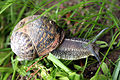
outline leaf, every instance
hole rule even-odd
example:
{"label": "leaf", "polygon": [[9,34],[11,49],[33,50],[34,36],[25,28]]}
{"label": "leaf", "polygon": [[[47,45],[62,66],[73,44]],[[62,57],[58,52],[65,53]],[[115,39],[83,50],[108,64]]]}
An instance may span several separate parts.
{"label": "leaf", "polygon": [[120,61],[119,59],[114,70],[113,74],[112,75],[112,79],[114,80],[118,80],[116,79],[120,80],[120,79],[117,78],[120,78]]}
{"label": "leaf", "polygon": [[82,67],[78,65],[74,65],[74,68],[80,71],[83,71],[83,68]]}
{"label": "leaf", "polygon": [[74,72],[70,74],[69,75],[70,80],[80,80],[80,75],[79,75]]}
{"label": "leaf", "polygon": [[68,75],[67,73],[61,72],[57,72],[56,76],[59,77],[63,77],[64,75],[64,77]]}
{"label": "leaf", "polygon": [[105,41],[95,41],[97,42],[95,43],[100,45],[100,48],[104,48],[109,46],[108,45]]}
{"label": "leaf", "polygon": [[68,77],[60,77],[59,80],[69,80]]}
{"label": "leaf", "polygon": [[96,44],[108,44],[104,41],[96,41]]}
{"label": "leaf", "polygon": [[101,66],[102,70],[105,75],[108,75],[109,71],[108,66],[107,67],[106,63],[103,62]]}
{"label": "leaf", "polygon": [[101,74],[101,75],[94,76],[89,80],[107,80],[107,77]]}

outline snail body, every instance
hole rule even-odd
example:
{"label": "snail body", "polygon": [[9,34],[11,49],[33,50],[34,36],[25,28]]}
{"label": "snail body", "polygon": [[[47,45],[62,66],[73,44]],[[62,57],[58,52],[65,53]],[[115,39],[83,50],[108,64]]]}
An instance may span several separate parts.
{"label": "snail body", "polygon": [[98,54],[99,48],[93,47],[96,45],[92,44],[88,44],[88,43],[89,42],[78,39],[70,38],[72,39],[64,39],[65,34],[64,30],[57,26],[54,21],[51,20],[44,16],[43,16],[40,18],[37,17],[40,15],[32,15],[34,16],[30,16],[23,19],[16,25],[11,36],[11,46],[12,50],[15,54],[21,58],[21,60],[30,60],[34,59],[36,55],[41,56],[45,55],[51,52],[54,55],[58,58],[69,60],[76,60],[78,59],[85,58],[91,55],[92,56],[98,57]]}
{"label": "snail body", "polygon": [[98,57],[99,53],[98,55],[99,49],[99,47],[91,43],[92,44],[89,44],[89,40],[81,39],[77,38],[73,38],[69,39],[65,38],[61,45],[56,49],[52,51],[52,54],[58,58],[59,59],[72,60],[76,60],[88,57],[89,56],[95,56],[98,61],[99,61],[99,55]]}

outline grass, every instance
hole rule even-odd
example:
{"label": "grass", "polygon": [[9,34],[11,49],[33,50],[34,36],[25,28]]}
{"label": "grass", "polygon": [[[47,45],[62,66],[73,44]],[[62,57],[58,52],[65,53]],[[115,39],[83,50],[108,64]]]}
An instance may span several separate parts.
{"label": "grass", "polygon": [[[117,12],[119,12],[120,8],[116,0],[110,0],[112,1],[104,0],[83,0],[78,3],[75,5],[71,6],[65,3],[68,1],[70,4],[69,0],[57,0],[56,0],[56,4],[54,0],[0,0],[0,80],[6,80],[6,79],[11,77],[11,80],[16,80],[20,78],[30,78],[30,74],[33,72],[37,71],[38,69],[40,70],[36,75],[32,77],[31,80],[35,79],[38,80],[85,80],[89,79],[94,80],[105,80],[107,79],[112,80],[112,79],[116,80],[120,78],[120,74],[119,76],[120,71],[119,64],[120,64],[119,60],[120,58],[116,59],[114,62],[110,60],[107,58],[109,54],[110,54],[110,50],[112,49],[115,51],[117,50],[113,48],[114,43],[118,40],[120,32],[119,24],[120,21],[118,15],[117,17]],[[10,48],[10,37],[13,29],[18,22],[25,17],[36,14],[39,14],[40,16],[38,17],[45,15],[49,17],[56,22],[56,24],[63,28],[66,32],[70,31],[70,34],[65,33],[70,37],[77,37],[86,39],[93,40],[98,33],[103,29],[107,27],[109,27],[109,29],[102,33],[102,34],[99,38],[99,40],[104,40],[97,43],[99,44],[104,43],[105,43],[104,47],[109,47],[103,52],[101,51],[100,53],[104,54],[100,65],[92,77],[88,78],[85,75],[85,70],[91,65],[97,64],[97,61],[92,58],[94,57],[90,58],[92,59],[86,58],[85,65],[81,66],[77,63],[76,62],[78,61],[60,60],[56,59],[51,53],[47,58],[45,58],[40,61],[35,65],[27,72],[26,73],[27,68],[35,62],[39,60],[41,57],[35,59],[31,61],[24,61],[18,62],[17,58]],[[109,43],[106,38],[107,37],[103,38],[106,40],[101,39],[108,34],[109,38]],[[108,59],[108,60],[110,62],[109,66],[104,59]],[[115,65],[114,71],[113,73],[110,67],[110,66],[114,67]],[[102,75],[98,73],[102,71]],[[116,46],[119,48],[119,45]],[[52,5],[50,6],[50,4],[54,4]]]}

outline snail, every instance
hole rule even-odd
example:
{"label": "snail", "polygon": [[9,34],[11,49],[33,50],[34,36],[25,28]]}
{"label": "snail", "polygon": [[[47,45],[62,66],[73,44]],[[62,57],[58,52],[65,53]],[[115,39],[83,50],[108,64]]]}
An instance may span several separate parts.
{"label": "snail", "polygon": [[57,26],[57,24],[53,21],[51,20],[47,17],[43,16],[39,18],[37,17],[40,15],[32,15],[34,16],[29,16],[23,19],[17,24],[13,30],[11,37],[11,46],[12,50],[16,55],[20,57],[21,60],[31,60],[35,58],[37,56],[35,55],[41,56],[45,55],[50,53],[50,52],[59,59],[74,60],[75,60],[88,57],[89,56],[95,56],[98,61],[99,61],[99,53],[98,55],[99,47],[92,43],[89,44],[89,40],[84,40],[77,38],[73,38],[69,39],[65,38],[65,33],[63,29]]}

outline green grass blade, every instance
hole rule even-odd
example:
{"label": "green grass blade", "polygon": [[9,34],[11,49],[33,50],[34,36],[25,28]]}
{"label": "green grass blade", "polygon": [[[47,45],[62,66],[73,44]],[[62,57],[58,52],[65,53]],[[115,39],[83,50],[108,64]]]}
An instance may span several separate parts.
{"label": "green grass blade", "polygon": [[12,53],[1,53],[0,56],[0,65],[9,57]]}
{"label": "green grass blade", "polygon": [[62,69],[69,74],[73,72],[60,61],[54,56],[50,53],[48,57],[46,57],[50,60]]}
{"label": "green grass blade", "polygon": [[13,69],[10,67],[0,67],[0,72],[13,72]]}
{"label": "green grass blade", "polygon": [[7,1],[0,11],[0,14],[3,12],[15,2],[15,0],[7,0]]}
{"label": "green grass blade", "polygon": [[6,73],[3,79],[3,80],[7,80],[7,79],[10,75],[12,73],[7,72],[9,73]]}
{"label": "green grass blade", "polygon": [[[119,59],[115,67],[114,71],[112,75],[112,79],[115,80],[120,80],[118,78],[120,74],[120,61]],[[120,57],[119,58],[120,60]]]}

